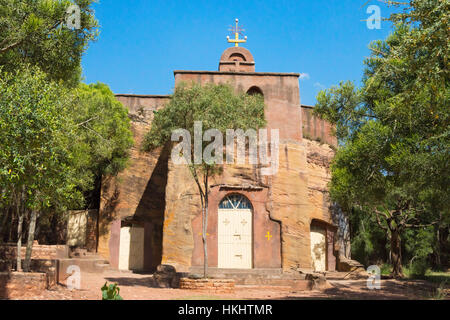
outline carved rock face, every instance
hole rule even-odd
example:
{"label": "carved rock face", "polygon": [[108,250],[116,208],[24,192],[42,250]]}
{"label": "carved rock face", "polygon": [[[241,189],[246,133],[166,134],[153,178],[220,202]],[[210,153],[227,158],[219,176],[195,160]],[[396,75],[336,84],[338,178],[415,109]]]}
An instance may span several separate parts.
{"label": "carved rock face", "polygon": [[[243,194],[253,203],[253,268],[282,268],[287,271],[299,267],[312,268],[310,234],[310,227],[313,219],[332,226],[333,220],[327,188],[330,177],[329,166],[335,152],[328,145],[307,139],[321,139],[320,141],[333,144],[330,126],[313,116],[309,107],[303,108],[300,103],[298,73],[254,73],[254,58],[247,49],[240,47],[226,49],[221,58],[219,72],[187,71],[175,71],[175,86],[181,82],[216,83],[229,83],[235,87],[237,92],[253,92],[251,88],[257,88],[264,97],[266,106],[265,113],[268,129],[279,129],[280,143],[278,172],[272,176],[261,176],[261,166],[243,165],[225,165],[223,174],[212,179],[211,185],[233,187],[231,191]],[[118,99],[130,110],[135,141],[131,154],[129,167],[115,179],[105,179],[103,184],[100,229],[99,253],[114,265],[117,260],[122,220],[143,225],[145,229],[145,269],[154,270],[160,263],[174,266],[178,272],[188,272],[192,266],[202,266],[203,260],[201,210],[201,203],[197,187],[187,167],[172,164],[165,150],[146,154],[140,150],[141,143],[151,124],[153,111],[163,108],[169,97],[119,95]],[[209,211],[208,232],[209,267],[217,267],[217,222],[217,211],[220,201],[227,195],[223,187],[212,188]],[[326,255],[334,254],[333,244],[327,244]],[[272,236],[266,239],[267,232]],[[247,186],[259,187],[253,189]]]}

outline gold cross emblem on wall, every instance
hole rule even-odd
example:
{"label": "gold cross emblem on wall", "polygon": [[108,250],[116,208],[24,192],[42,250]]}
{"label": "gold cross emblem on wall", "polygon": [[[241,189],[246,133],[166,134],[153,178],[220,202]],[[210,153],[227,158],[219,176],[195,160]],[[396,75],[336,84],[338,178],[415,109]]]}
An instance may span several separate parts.
{"label": "gold cross emblem on wall", "polygon": [[269,231],[268,231],[265,237],[266,237],[269,242],[273,236],[271,235]]}
{"label": "gold cross emblem on wall", "polygon": [[230,222],[227,218],[226,221],[225,219],[223,223],[227,226],[227,225],[231,223]]}

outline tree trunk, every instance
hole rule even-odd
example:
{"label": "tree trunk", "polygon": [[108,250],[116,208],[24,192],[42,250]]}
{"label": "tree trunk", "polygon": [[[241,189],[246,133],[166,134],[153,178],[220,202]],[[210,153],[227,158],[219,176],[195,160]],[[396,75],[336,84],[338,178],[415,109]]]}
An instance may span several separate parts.
{"label": "tree trunk", "polygon": [[35,235],[36,223],[38,215],[37,211],[33,210],[31,214],[31,219],[29,225],[28,237],[24,265],[24,271],[26,272],[30,272],[30,266],[32,251]]}
{"label": "tree trunk", "polygon": [[[19,272],[23,271],[22,270],[21,262],[21,258],[22,238],[22,233],[23,217],[23,213],[18,210],[18,227],[17,232],[18,236],[17,243],[17,266],[16,270]],[[20,205],[16,206],[19,207],[19,206]]]}
{"label": "tree trunk", "polygon": [[401,244],[401,239],[400,237],[399,230],[397,229],[391,231],[391,237],[390,241],[391,249],[391,260],[393,265],[393,269],[392,274],[395,278],[402,278],[403,276],[402,265]]}
{"label": "tree trunk", "polygon": [[207,241],[207,237],[208,217],[208,201],[209,200],[205,199],[205,208],[203,208],[203,213],[204,211],[203,218],[203,239],[204,259],[204,278],[206,279],[208,276],[208,260]]}
{"label": "tree trunk", "polygon": [[436,229],[436,235],[437,243],[435,253],[435,263],[438,268],[442,267],[441,266],[441,258],[440,260],[441,254],[441,250],[440,227],[439,225]]}

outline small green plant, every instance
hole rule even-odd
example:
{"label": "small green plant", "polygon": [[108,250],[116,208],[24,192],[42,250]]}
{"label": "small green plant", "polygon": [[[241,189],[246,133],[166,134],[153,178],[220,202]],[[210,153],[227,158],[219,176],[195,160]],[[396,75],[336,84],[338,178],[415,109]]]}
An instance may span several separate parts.
{"label": "small green plant", "polygon": [[423,278],[426,274],[429,268],[429,266],[426,260],[426,259],[421,257],[412,261],[410,264],[408,275],[411,278],[419,278],[419,279]]}
{"label": "small green plant", "polygon": [[101,288],[102,294],[102,300],[123,300],[119,293],[120,293],[120,289],[118,286],[118,284],[110,284],[108,287],[107,281],[104,286]]}
{"label": "small green plant", "polygon": [[385,263],[380,266],[381,274],[381,275],[386,276],[390,276],[392,272],[392,265]]}

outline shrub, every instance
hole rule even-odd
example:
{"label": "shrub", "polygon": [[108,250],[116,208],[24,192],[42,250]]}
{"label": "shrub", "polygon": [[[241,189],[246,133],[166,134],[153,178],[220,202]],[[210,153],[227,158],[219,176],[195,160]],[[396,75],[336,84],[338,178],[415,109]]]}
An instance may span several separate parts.
{"label": "shrub", "polygon": [[427,272],[429,268],[428,262],[427,262],[426,258],[420,258],[413,260],[410,264],[409,272],[409,276],[413,278],[419,278],[424,277]]}
{"label": "shrub", "polygon": [[391,264],[385,263],[380,266],[381,273],[381,275],[386,276],[387,276],[391,275],[393,268]]}
{"label": "shrub", "polygon": [[119,293],[120,293],[120,289],[117,284],[112,284],[108,286],[106,281],[104,286],[101,288],[102,294],[102,300],[123,300]]}

